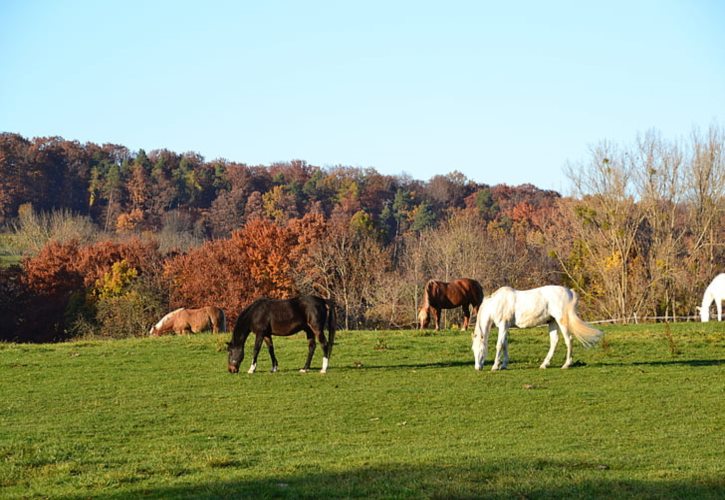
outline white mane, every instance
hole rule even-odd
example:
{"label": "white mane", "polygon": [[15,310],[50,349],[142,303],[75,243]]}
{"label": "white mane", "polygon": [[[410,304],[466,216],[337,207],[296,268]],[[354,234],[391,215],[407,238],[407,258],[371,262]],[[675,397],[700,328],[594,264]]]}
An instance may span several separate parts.
{"label": "white mane", "polygon": [[177,313],[183,309],[184,308],[179,308],[175,310],[168,313],[163,317],[159,320],[155,326],[156,329],[160,329],[167,320],[173,315]]}

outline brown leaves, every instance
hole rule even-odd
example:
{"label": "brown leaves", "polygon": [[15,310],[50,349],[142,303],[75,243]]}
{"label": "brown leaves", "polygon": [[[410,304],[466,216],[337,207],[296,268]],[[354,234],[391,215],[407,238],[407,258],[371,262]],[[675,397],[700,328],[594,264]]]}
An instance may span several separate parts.
{"label": "brown leaves", "polygon": [[227,239],[208,242],[184,255],[170,259],[165,265],[165,274],[171,282],[171,307],[199,307],[205,305],[214,305],[225,310],[229,323],[233,322],[240,311],[258,297],[286,298],[298,292],[294,279],[294,270],[300,261],[304,260],[304,249],[321,233],[319,216],[311,216],[287,226],[280,226],[263,219],[253,219]]}

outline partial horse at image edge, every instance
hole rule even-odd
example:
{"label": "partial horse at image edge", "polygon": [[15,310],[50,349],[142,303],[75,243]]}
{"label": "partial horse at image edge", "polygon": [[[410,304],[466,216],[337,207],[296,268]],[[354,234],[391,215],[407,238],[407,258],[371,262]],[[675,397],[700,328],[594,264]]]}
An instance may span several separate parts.
{"label": "partial horse at image edge", "polygon": [[572,364],[572,334],[586,347],[591,347],[601,339],[603,333],[581,320],[576,311],[578,296],[573,290],[562,286],[551,285],[520,292],[509,287],[502,287],[482,301],[473,336],[472,349],[474,353],[475,370],[480,370],[483,366],[486,354],[489,334],[494,323],[498,328],[497,348],[492,370],[505,369],[508,363],[508,331],[510,327],[529,328],[547,323],[549,327],[550,348],[540,368],[547,368],[551,362],[558,340],[558,332],[562,333],[567,349],[566,360],[562,368],[569,368]]}
{"label": "partial horse at image edge", "polygon": [[435,324],[435,330],[440,330],[440,317],[442,309],[454,309],[458,307],[462,307],[464,318],[462,330],[466,330],[469,323],[471,314],[469,307],[473,309],[473,314],[476,314],[483,299],[483,289],[478,281],[466,277],[449,282],[429,279],[424,288],[423,301],[418,313],[419,329],[427,328],[432,314]]}
{"label": "partial horse at image edge", "polygon": [[173,332],[178,334],[195,333],[210,330],[214,333],[226,332],[226,320],[224,312],[220,309],[214,306],[207,306],[197,309],[179,308],[170,312],[163,317],[149,330],[149,335],[160,335],[164,333]]}
{"label": "partial horse at image edge", "polygon": [[721,273],[715,277],[705,290],[701,304],[698,308],[702,322],[708,322],[710,317],[710,306],[714,300],[715,303],[718,321],[722,321],[722,303],[725,298],[725,273]]}

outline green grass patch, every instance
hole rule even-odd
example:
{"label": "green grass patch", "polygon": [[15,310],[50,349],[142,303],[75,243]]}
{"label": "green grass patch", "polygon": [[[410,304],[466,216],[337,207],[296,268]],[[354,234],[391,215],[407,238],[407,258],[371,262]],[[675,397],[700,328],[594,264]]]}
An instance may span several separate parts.
{"label": "green grass patch", "polygon": [[5,267],[9,267],[13,265],[19,265],[22,259],[22,255],[13,250],[13,235],[9,233],[0,233],[0,268]]}
{"label": "green grass patch", "polygon": [[22,260],[22,255],[6,255],[0,253],[0,267],[9,267],[15,265],[19,265]]}
{"label": "green grass patch", "polygon": [[[0,497],[76,498],[182,497],[207,498],[246,497],[276,498],[325,497],[552,497],[637,497],[722,498],[725,493],[723,457],[725,422],[725,329],[718,323],[605,327],[605,342],[589,351],[576,344],[574,369],[537,369],[549,347],[546,329],[513,330],[510,337],[509,370],[490,373],[491,348],[483,372],[474,371],[469,332],[339,331],[328,374],[298,373],[307,352],[304,335],[274,340],[281,371],[272,375],[266,349],[261,352],[257,374],[227,374],[223,337],[211,335],[37,345],[0,344]],[[562,342],[551,366],[564,363]],[[312,366],[319,369],[322,355],[318,349]],[[242,370],[248,369],[251,340]]]}

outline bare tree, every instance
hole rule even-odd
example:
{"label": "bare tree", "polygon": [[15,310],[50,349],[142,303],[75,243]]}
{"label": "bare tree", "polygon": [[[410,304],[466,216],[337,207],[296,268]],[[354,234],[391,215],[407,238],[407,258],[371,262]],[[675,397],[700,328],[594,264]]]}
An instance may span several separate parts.
{"label": "bare tree", "polygon": [[[574,236],[583,254],[580,264],[585,267],[590,277],[589,285],[597,288],[596,293],[601,312],[612,317],[628,320],[638,314],[644,300],[637,296],[636,283],[641,277],[641,269],[634,264],[638,253],[638,238],[645,216],[636,203],[633,188],[633,164],[630,157],[608,142],[604,142],[591,150],[591,157],[588,163],[567,167],[566,174],[572,182],[575,193],[582,201],[571,205]],[[571,271],[565,269],[575,281],[576,277],[571,275]]]}

